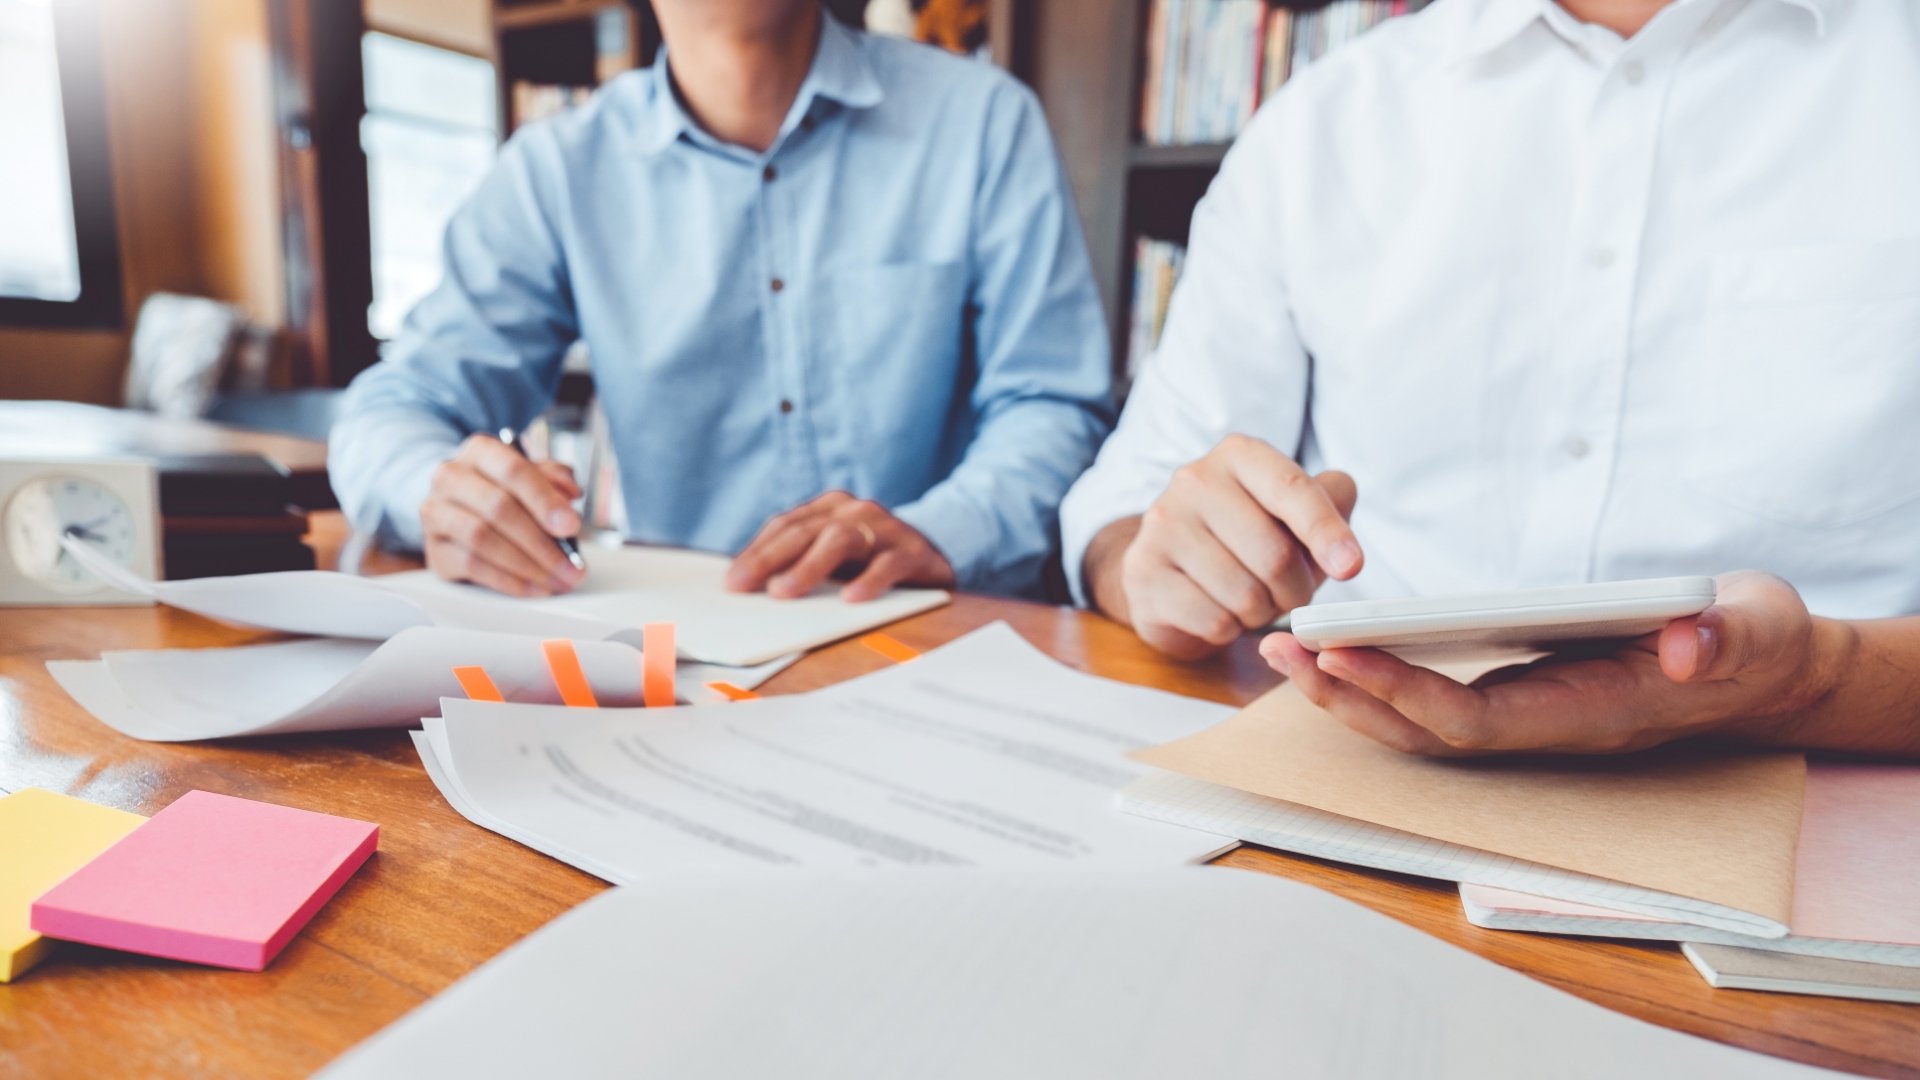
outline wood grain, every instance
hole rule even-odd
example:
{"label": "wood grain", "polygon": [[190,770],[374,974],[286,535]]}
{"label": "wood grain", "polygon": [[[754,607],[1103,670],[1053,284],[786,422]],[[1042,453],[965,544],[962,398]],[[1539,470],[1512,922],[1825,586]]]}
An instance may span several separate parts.
{"label": "wood grain", "polygon": [[[150,744],[120,736],[81,711],[46,675],[45,660],[94,658],[102,649],[227,646],[274,640],[276,635],[232,628],[167,608],[73,610],[0,608],[0,790],[36,785],[149,815],[195,787],[372,821],[382,826],[381,850],[263,974],[231,972],[69,946],[15,984],[0,986],[0,1077],[120,1076],[302,1077],[605,885],[598,880],[465,822],[434,791],[404,734],[396,731],[233,740],[215,744]],[[1567,991],[1644,1020],[1763,1052],[1874,1076],[1920,1078],[1920,1007],[1709,989],[1673,947],[1485,931],[1465,923],[1451,885],[1246,848],[1219,859],[1222,865],[1300,879]],[[951,606],[895,624],[887,633],[916,648],[927,649],[999,619],[1057,659],[1094,674],[1231,703],[1245,703],[1278,681],[1255,656],[1252,638],[1205,664],[1178,664],[1157,656],[1128,631],[1084,613],[1013,601],[960,597]],[[805,691],[885,666],[888,661],[855,641],[822,649],[768,683],[767,692]],[[324,551],[339,541],[338,515],[316,515],[316,542]]]}

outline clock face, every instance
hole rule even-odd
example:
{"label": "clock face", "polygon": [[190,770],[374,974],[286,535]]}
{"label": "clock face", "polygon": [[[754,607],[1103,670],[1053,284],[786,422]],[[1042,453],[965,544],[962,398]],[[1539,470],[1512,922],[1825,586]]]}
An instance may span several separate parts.
{"label": "clock face", "polygon": [[65,534],[87,543],[120,565],[129,565],[135,556],[138,531],[132,511],[116,493],[97,483],[82,478],[53,476],[33,479],[18,487],[6,506],[4,526],[7,551],[15,567],[25,577],[50,590],[70,594],[95,592],[107,586],[73,559],[59,541]]}

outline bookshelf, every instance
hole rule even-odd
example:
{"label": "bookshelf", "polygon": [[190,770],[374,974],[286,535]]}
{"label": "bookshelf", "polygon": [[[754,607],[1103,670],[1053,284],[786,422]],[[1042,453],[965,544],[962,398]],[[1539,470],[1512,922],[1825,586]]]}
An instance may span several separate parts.
{"label": "bookshelf", "polygon": [[564,107],[620,73],[650,64],[661,40],[658,23],[647,0],[494,0],[493,26],[502,136],[521,124]]}
{"label": "bookshelf", "polygon": [[[648,0],[493,0],[493,23],[503,137],[521,123],[574,103],[594,88],[630,69],[650,66],[662,42],[659,24]],[[1018,53],[1018,6],[1033,0],[991,0],[990,47],[996,62],[1014,67]],[[829,13],[850,25],[860,26],[866,0],[822,0]]]}
{"label": "bookshelf", "polygon": [[[1152,0],[1046,0],[1029,15],[1031,79],[1046,111],[1080,210],[1096,278],[1107,313],[1116,375],[1125,378],[1131,333],[1135,239],[1142,237],[1185,245],[1194,208],[1213,179],[1231,143],[1216,141],[1161,145],[1146,141],[1141,130],[1142,97],[1150,78],[1149,37],[1155,30]],[[1306,44],[1299,46],[1283,35],[1290,64],[1295,68],[1388,17],[1424,6],[1424,0],[1267,0],[1269,11],[1284,12],[1295,29],[1308,26]],[[1183,0],[1188,6],[1209,0]]]}

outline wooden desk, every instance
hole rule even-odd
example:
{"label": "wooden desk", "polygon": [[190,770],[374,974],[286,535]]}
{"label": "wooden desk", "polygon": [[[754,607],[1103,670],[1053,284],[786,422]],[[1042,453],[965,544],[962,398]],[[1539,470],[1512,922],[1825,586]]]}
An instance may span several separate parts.
{"label": "wooden desk", "polygon": [[[231,972],[69,945],[13,985],[0,985],[0,1077],[115,1076],[302,1077],[562,912],[606,887],[602,882],[464,821],[438,795],[400,731],[235,740],[213,745],[142,743],[101,726],[69,699],[44,672],[46,659],[93,658],[103,649],[228,646],[274,639],[165,608],[92,610],[0,609],[0,791],[38,786],[149,814],[190,789],[199,788],[378,822],[382,848],[264,973]],[[1300,880],[1356,901],[1553,985],[1633,1016],[1755,1050],[1875,1076],[1920,1077],[1920,1007],[1709,989],[1674,948],[1485,931],[1465,923],[1452,885],[1244,848],[1219,861]],[[1130,633],[1094,616],[1019,602],[962,597],[951,606],[896,624],[889,633],[924,650],[1000,618],[1054,657],[1094,674],[1231,703],[1245,703],[1278,681],[1255,656],[1252,638],[1212,662],[1182,666],[1155,655]],[[805,691],[881,667],[887,662],[858,644],[844,643],[817,652],[767,684],[768,692]]]}

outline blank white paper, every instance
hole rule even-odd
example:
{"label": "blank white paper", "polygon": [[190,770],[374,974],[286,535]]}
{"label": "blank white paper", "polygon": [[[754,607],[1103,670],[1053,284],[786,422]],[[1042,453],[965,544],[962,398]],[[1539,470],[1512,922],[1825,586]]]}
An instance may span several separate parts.
{"label": "blank white paper", "polygon": [[[410,726],[447,696],[465,696],[451,669],[480,665],[508,701],[558,704],[560,699],[538,637],[424,626],[404,629],[384,643],[352,638],[325,638],[222,649],[108,651],[97,661],[50,661],[48,671],[88,712],[122,733],[152,741],[180,741],[296,732]],[[608,705],[637,705],[641,700],[641,651],[618,641],[575,640],[574,647],[597,698]],[[751,689],[795,658],[789,657],[751,670],[682,663],[675,674],[682,693],[699,701],[718,697],[695,680],[724,680]]]}
{"label": "blank white paper", "polygon": [[115,587],[220,620],[291,633],[384,640],[413,625],[555,637],[623,640],[639,647],[642,627],[650,623],[675,623],[677,652],[681,658],[734,667],[758,666],[943,605],[951,595],[941,590],[897,589],[867,603],[851,604],[838,598],[838,583],[825,583],[810,596],[789,600],[730,592],[722,584],[729,558],[711,553],[638,546],[609,549],[586,547],[589,575],[571,594],[543,599],[512,598],[477,586],[449,583],[424,570],[371,578],[321,571],[296,571],[160,582],[143,581],[81,542],[63,541],[78,561]]}
{"label": "blank white paper", "polygon": [[1293,881],[1227,868],[1061,867],[912,873],[707,874],[666,876],[611,891],[564,915],[321,1071],[324,1080],[383,1080],[426,1076],[833,1080],[910,1076],[916,1080],[1166,1080],[1171,1077],[1473,1080],[1668,1077],[1785,1080],[1840,1075],[1695,1038],[1623,1016],[1535,981],[1367,909]]}

